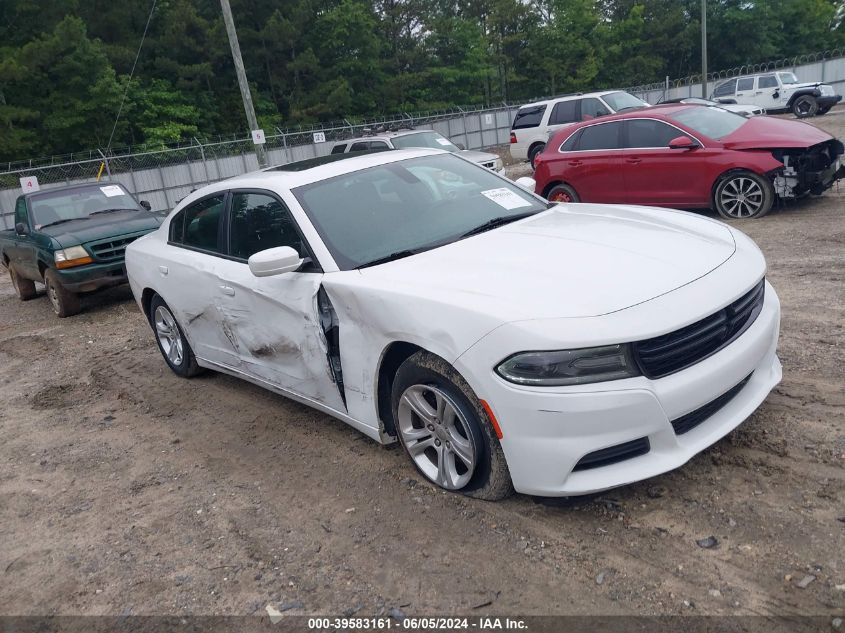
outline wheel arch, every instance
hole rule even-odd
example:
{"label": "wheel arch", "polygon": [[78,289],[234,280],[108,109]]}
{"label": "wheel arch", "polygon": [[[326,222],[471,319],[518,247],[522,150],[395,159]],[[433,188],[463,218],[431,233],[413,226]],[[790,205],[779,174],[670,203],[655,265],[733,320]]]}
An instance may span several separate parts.
{"label": "wheel arch", "polygon": [[821,91],[816,87],[811,88],[806,88],[797,90],[791,95],[787,104],[787,107],[791,109],[794,103],[799,97],[804,96],[811,96],[817,98],[821,95]]}
{"label": "wheel arch", "polygon": [[543,189],[542,194],[543,197],[546,198],[553,188],[559,185],[564,185],[570,187],[577,195],[577,189],[569,182],[565,180],[558,179],[549,182]]}
{"label": "wheel arch", "polygon": [[769,179],[769,176],[765,173],[761,173],[755,169],[747,166],[740,166],[742,167],[733,166],[720,173],[714,180],[711,185],[710,194],[710,200],[711,208],[715,209],[715,196],[716,190],[720,183],[730,175],[745,172],[750,172],[764,178]]}
{"label": "wheel arch", "polygon": [[429,351],[419,345],[405,341],[394,341],[387,345],[382,352],[379,362],[377,373],[376,396],[378,417],[385,434],[395,437],[396,433],[391,407],[391,395],[393,383],[397,372],[402,363],[418,351]]}
{"label": "wheel arch", "polygon": [[149,323],[152,319],[152,315],[150,314],[152,299],[157,293],[151,288],[144,288],[141,295],[141,302],[142,310]]}

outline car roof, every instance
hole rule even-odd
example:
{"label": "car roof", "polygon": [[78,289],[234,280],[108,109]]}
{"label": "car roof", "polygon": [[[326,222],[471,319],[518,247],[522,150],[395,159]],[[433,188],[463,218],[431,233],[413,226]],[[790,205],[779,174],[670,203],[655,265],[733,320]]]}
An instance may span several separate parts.
{"label": "car roof", "polygon": [[334,144],[335,146],[340,144],[360,141],[365,140],[374,140],[389,139],[426,132],[436,132],[436,130],[430,129],[404,129],[400,130],[380,132],[359,136],[349,138],[338,141]]}
{"label": "car roof", "polygon": [[625,91],[614,89],[612,90],[597,91],[586,93],[578,93],[566,95],[562,95],[525,104],[519,107],[520,110],[524,108],[540,106],[541,105],[547,105],[554,102],[578,99],[596,97],[601,97],[613,93]]}
{"label": "car roof", "polygon": [[338,154],[282,165],[244,174],[208,185],[189,194],[180,204],[188,203],[214,193],[231,189],[291,189],[319,181],[381,165],[419,157],[435,155],[452,155],[448,151],[430,148],[401,149],[403,150],[357,152],[350,154]]}
{"label": "car roof", "polygon": [[28,198],[45,194],[52,194],[96,187],[115,185],[119,186],[126,191],[126,189],[119,181],[105,181],[101,182],[94,182],[82,183],[58,187],[51,187],[21,194],[23,197]]}

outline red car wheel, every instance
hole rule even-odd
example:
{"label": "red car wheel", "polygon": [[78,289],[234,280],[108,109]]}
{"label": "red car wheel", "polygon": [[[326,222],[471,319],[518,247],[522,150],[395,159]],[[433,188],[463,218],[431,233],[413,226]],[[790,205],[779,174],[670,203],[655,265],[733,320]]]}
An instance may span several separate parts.
{"label": "red car wheel", "polygon": [[572,203],[578,203],[580,200],[576,192],[570,186],[561,184],[553,187],[546,198],[551,202]]}

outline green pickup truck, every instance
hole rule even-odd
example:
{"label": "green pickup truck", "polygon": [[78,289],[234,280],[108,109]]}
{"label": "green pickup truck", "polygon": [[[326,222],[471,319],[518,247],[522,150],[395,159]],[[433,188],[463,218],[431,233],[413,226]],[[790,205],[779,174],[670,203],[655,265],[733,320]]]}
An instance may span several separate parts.
{"label": "green pickup truck", "polygon": [[37,297],[36,282],[45,284],[47,296],[55,313],[63,318],[80,312],[80,295],[127,282],[124,260],[125,247],[134,240],[158,228],[162,219],[150,211],[148,203],[140,203],[118,183],[91,183],[27,193],[17,198],[14,215],[15,228],[0,231],[0,261],[7,268],[20,299],[24,301]]}

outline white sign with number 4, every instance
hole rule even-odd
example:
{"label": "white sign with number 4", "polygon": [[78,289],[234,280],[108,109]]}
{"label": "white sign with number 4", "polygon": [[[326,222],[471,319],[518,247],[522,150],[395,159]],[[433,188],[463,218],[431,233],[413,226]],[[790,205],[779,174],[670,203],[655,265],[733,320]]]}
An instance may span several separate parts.
{"label": "white sign with number 4", "polygon": [[39,191],[40,187],[36,176],[29,176],[20,178],[20,183],[23,193],[27,193]]}

